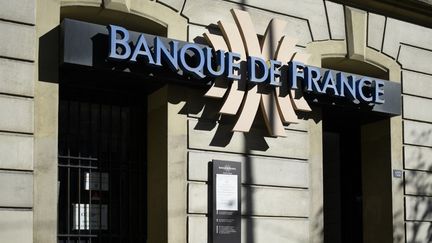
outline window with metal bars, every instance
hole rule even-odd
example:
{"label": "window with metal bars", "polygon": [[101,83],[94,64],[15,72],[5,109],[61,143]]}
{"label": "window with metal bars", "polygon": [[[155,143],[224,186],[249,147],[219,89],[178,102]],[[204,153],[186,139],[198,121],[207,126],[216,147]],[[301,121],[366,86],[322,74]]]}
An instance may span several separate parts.
{"label": "window with metal bars", "polygon": [[[97,84],[91,88],[72,82],[60,85],[59,124],[58,188],[59,192],[58,205],[58,243],[123,242],[146,242],[147,214],[146,192],[147,188],[146,163],[146,95],[138,94],[134,88],[129,89],[105,88],[109,85]],[[105,89],[95,88],[101,86]]]}

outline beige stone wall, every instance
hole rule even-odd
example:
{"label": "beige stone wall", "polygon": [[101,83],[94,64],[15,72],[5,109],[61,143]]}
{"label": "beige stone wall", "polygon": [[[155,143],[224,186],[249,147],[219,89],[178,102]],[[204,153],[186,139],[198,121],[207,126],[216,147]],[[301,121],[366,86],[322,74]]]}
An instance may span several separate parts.
{"label": "beige stone wall", "polygon": [[376,34],[370,37],[382,39],[382,46],[377,48],[394,59],[402,66],[403,132],[403,156],[405,176],[404,181],[400,186],[404,188],[406,231],[407,242],[429,242],[432,238],[431,230],[432,226],[430,222],[429,215],[432,209],[427,203],[432,192],[430,185],[432,178],[432,169],[429,165],[432,151],[432,111],[431,107],[432,101],[432,69],[430,63],[432,59],[432,30],[427,28],[389,18],[385,18],[385,29],[380,35]]}
{"label": "beige stone wall", "polygon": [[[55,242],[56,232],[55,218],[57,165],[56,160],[57,139],[56,135],[58,90],[56,84],[38,81],[38,39],[57,26],[60,18],[60,6],[81,6],[104,7],[152,19],[165,26],[170,37],[192,41],[206,31],[212,30],[218,20],[232,21],[229,10],[235,8],[249,11],[258,34],[263,34],[270,19],[275,17],[283,19],[289,23],[286,34],[299,40],[299,48],[304,48],[312,42],[334,40],[327,47],[326,54],[348,55],[350,48],[346,41],[346,11],[345,6],[328,1],[308,0],[301,1],[293,0],[284,1],[240,0],[159,0],[155,1],[139,0],[66,0],[60,1],[36,0],[2,1],[0,8],[0,133],[0,221],[0,242]],[[222,159],[242,162],[244,176],[242,183],[244,242],[322,242],[322,217],[316,214],[322,202],[320,183],[320,125],[310,121],[286,127],[287,138],[269,138],[259,116],[251,134],[230,133],[234,120],[220,117],[214,112],[221,107],[222,101],[203,99],[203,90],[191,89],[181,104],[166,97],[165,116],[170,118],[168,136],[176,135],[165,141],[170,152],[166,161],[167,179],[167,221],[162,223],[169,242],[207,243],[207,166],[210,159]],[[394,145],[394,161],[403,161],[404,179],[394,179],[394,206],[398,214],[394,218],[397,228],[402,223],[402,233],[397,229],[396,242],[427,242],[431,240],[432,159],[432,65],[432,30],[419,26],[372,13],[353,17],[365,21],[355,24],[366,33],[355,40],[365,47],[357,49],[356,43],[350,55],[379,63],[380,58],[367,58],[381,55],[400,64],[402,80],[403,94],[403,146]],[[392,124],[396,137],[401,126],[396,118]],[[399,209],[401,200],[405,200],[405,208]],[[396,152],[403,149],[403,159]],[[55,73],[55,65],[48,68]]]}
{"label": "beige stone wall", "polygon": [[33,234],[33,182],[34,106],[34,83],[36,50],[35,11],[35,0],[21,0],[19,1],[6,1],[1,3],[0,12],[0,61],[0,112],[1,116],[0,127],[0,209],[0,242],[32,242]]}
{"label": "beige stone wall", "polygon": [[[405,192],[405,211],[407,242],[426,242],[432,240],[430,217],[432,209],[429,203],[432,190],[431,182],[432,178],[431,156],[432,150],[432,121],[431,117],[432,91],[429,87],[432,83],[432,69],[423,63],[432,61],[432,51],[429,49],[425,49],[420,46],[409,46],[404,44],[400,46],[400,53],[397,59],[401,62],[403,69],[403,92],[404,144],[403,148],[404,158],[405,180],[404,188]],[[424,47],[432,48],[432,40],[429,45]]]}
{"label": "beige stone wall", "polygon": [[[430,230],[432,226],[428,219],[431,209],[428,203],[431,188],[429,182],[432,177],[431,161],[428,155],[432,155],[432,113],[430,109],[432,95],[431,91],[432,30],[377,14],[347,9],[342,5],[327,1],[288,1],[281,4],[277,1],[221,1],[187,0],[181,13],[189,19],[189,42],[206,31],[214,31],[212,26],[220,19],[230,21],[229,9],[236,8],[248,11],[251,15],[257,32],[262,35],[269,20],[274,17],[286,20],[289,24],[285,34],[298,38],[300,47],[316,41],[335,40],[320,51],[325,56],[346,56],[371,63],[389,71],[390,78],[397,82],[402,81],[403,93],[403,131],[400,118],[396,117],[391,122],[392,169],[402,169],[406,171],[405,179],[393,178],[393,204],[394,242],[405,242],[405,233],[407,242],[427,242],[431,240]],[[313,220],[313,206],[310,211],[304,210],[308,204],[314,204],[311,184],[301,184],[302,180],[287,172],[285,177],[292,177],[293,181],[278,181],[278,171],[285,171],[282,165],[289,166],[304,178],[320,176],[311,172],[315,165],[308,160],[317,152],[309,148],[312,136],[311,130],[295,128],[288,133],[288,137],[275,139],[266,137],[264,128],[255,130],[249,135],[230,133],[231,124],[208,112],[203,108],[200,113],[189,115],[188,124],[188,189],[189,242],[204,242],[207,236],[205,232],[207,206],[206,201],[206,167],[211,158],[229,159],[243,162],[244,171],[249,166],[251,175],[246,176],[243,187],[244,204],[245,230],[244,240],[248,240],[247,229],[248,225],[252,224],[256,233],[254,242],[274,241],[303,242],[309,240],[319,242],[320,237],[314,238],[312,224],[300,223],[298,218],[293,222],[292,217],[300,217],[300,222]],[[270,197],[275,196],[270,200],[257,199],[254,195],[274,190],[273,186],[279,187]],[[298,204],[290,203],[281,204],[278,200],[286,196],[297,199]],[[260,220],[265,221],[267,216],[272,216],[271,220],[277,220],[274,224],[260,224]],[[272,174],[272,181],[262,181],[256,178],[267,177]],[[301,197],[297,190],[309,193],[309,197]],[[285,234],[275,229],[293,232],[298,234]],[[217,103],[209,104],[214,110],[219,108]],[[346,36],[350,31],[352,27],[353,36]],[[290,209],[295,211],[303,215],[295,215]],[[267,147],[262,150],[256,148],[261,146]],[[262,204],[266,205],[267,210],[263,209]],[[309,166],[300,169],[309,162]],[[252,205],[253,209],[248,208],[248,204]],[[400,152],[403,148],[404,157]]]}

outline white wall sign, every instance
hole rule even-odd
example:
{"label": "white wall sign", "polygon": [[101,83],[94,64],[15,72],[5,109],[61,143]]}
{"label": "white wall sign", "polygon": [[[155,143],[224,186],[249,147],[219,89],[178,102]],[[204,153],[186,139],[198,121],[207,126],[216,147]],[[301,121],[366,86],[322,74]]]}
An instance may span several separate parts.
{"label": "white wall sign", "polygon": [[92,172],[86,172],[85,175],[85,190],[93,190],[108,191],[109,187],[109,177],[108,173]]}
{"label": "white wall sign", "polygon": [[101,205],[97,204],[88,205],[90,204],[73,204],[73,230],[108,230],[108,207],[105,203]]}
{"label": "white wall sign", "polygon": [[237,211],[238,209],[238,190],[237,179],[238,181],[237,175],[220,174],[216,174],[216,210]]}

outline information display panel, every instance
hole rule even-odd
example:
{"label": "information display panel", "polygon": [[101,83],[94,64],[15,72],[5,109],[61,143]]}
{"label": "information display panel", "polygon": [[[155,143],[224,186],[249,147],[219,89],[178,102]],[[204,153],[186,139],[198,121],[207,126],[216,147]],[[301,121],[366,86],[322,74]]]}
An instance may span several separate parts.
{"label": "information display panel", "polygon": [[213,178],[212,189],[212,235],[213,243],[241,243],[241,166],[240,162],[213,160],[212,174]]}

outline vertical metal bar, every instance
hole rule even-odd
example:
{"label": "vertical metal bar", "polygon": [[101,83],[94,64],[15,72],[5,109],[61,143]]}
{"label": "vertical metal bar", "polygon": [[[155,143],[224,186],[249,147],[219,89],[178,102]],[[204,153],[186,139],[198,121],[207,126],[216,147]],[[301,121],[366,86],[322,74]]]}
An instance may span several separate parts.
{"label": "vertical metal bar", "polygon": [[[124,171],[127,167],[127,165],[125,165],[125,161],[119,155],[118,157],[119,146],[120,142],[118,140],[120,136],[119,135],[120,129],[119,127],[121,123],[119,124],[117,120],[116,122],[116,126],[113,131],[114,135],[113,141],[115,140],[117,141],[113,143],[116,147],[118,159],[117,163],[119,163],[120,175],[120,195],[126,195],[123,191],[124,188],[123,185],[124,182],[127,186],[126,179],[127,181],[127,176],[125,176],[125,171]],[[120,201],[120,218],[122,222],[127,222],[124,216],[126,212],[123,211],[124,204],[122,196],[119,197]],[[120,225],[120,237],[121,241],[126,238],[124,230],[125,230],[122,223]],[[118,113],[119,117],[121,122],[121,113]],[[113,116],[113,121],[117,118]]]}
{"label": "vertical metal bar", "polygon": [[[68,183],[67,184],[67,231],[68,235],[70,235],[70,228],[71,230],[70,224],[71,220],[70,216],[71,212],[70,205],[71,205],[70,194],[70,188],[71,184],[70,177],[71,173],[70,172],[70,167],[68,167],[67,170],[68,171],[67,178]],[[68,161],[68,165],[70,165],[70,158],[68,158],[67,161]],[[70,150],[68,147],[68,156],[70,156]],[[68,236],[68,242],[70,241],[70,237]]]}
{"label": "vertical metal bar", "polygon": [[[133,192],[131,192],[131,188],[132,186],[131,181],[133,177],[131,173],[131,156],[129,153],[123,152],[125,164],[126,163],[127,163],[128,175],[129,181],[128,179],[129,209],[128,214],[130,219],[129,222],[130,222],[129,231],[129,241],[132,242],[136,242],[133,238],[133,227],[136,227],[136,222],[131,221],[135,219],[139,213],[138,209],[134,214],[134,208],[132,204],[136,201],[131,199]],[[121,143],[126,142],[124,143],[128,143],[129,146],[132,146],[132,144],[127,142],[127,136],[129,127],[128,124],[130,121],[126,120],[127,116],[123,121],[123,112],[121,112],[121,125],[120,127],[122,128],[121,133],[122,131],[121,138]],[[129,108],[130,107],[126,107],[122,110],[126,110],[125,114]]]}
{"label": "vertical metal bar", "polygon": [[143,240],[146,241],[147,237],[147,155],[147,122],[147,101],[145,98],[144,103],[144,110],[141,118],[144,124],[143,128],[144,130],[143,134],[142,135],[146,138],[143,150],[145,154],[141,153],[140,161],[142,162],[141,168],[142,167],[141,171],[144,175],[140,178],[144,178],[142,182],[144,190],[141,190],[141,199],[143,203],[143,216],[142,223],[141,227],[144,228]]}
{"label": "vertical metal bar", "polygon": [[[98,112],[96,113],[99,113],[98,122],[96,125],[97,130],[98,132],[96,136],[99,137],[94,141],[96,141],[96,145],[97,155],[99,159],[100,157],[100,144],[99,144],[102,139],[102,129],[101,125],[102,119],[102,108],[101,104],[97,104]],[[100,228],[98,232],[99,234],[99,238],[98,242],[101,243],[102,241],[101,232]],[[101,172],[100,167],[102,166],[100,161],[98,161],[98,167],[99,172]],[[101,199],[99,201],[99,206],[101,206],[102,196]],[[100,191],[99,192],[100,194]]]}
{"label": "vertical metal bar", "polygon": [[[103,138],[102,123],[102,104],[100,103],[98,104],[99,116],[99,121],[97,125],[98,130],[99,130],[97,142],[97,147],[98,157],[101,157],[101,147],[102,147],[100,143],[101,143]],[[110,184],[110,180],[108,180],[108,190],[110,190],[111,189]],[[101,162],[102,161],[98,161],[98,164],[101,169],[101,166],[102,168]],[[102,200],[99,200],[99,207],[101,207]],[[108,218],[108,231],[110,226],[109,222],[110,218]],[[99,243],[103,241],[102,240],[100,236],[99,239]],[[101,235],[101,230],[99,230],[99,235]],[[100,168],[99,170],[99,172],[101,172]],[[108,210],[110,210],[109,207]],[[109,176],[111,176],[110,174]]]}
{"label": "vertical metal bar", "polygon": [[[108,132],[109,134],[108,142],[107,146],[109,151],[108,154],[108,161],[109,172],[111,173],[113,172],[112,168],[111,159],[112,155],[111,152],[112,130],[112,106],[109,106],[110,110],[109,121],[109,126],[110,128]],[[112,195],[111,191],[113,190],[110,190],[108,194],[109,194],[109,201],[108,205],[110,205],[109,214],[109,218],[110,226],[111,226],[113,221],[112,216]],[[109,243],[113,242],[112,241],[112,227],[110,227],[109,234],[110,232]],[[111,182],[109,187],[112,188],[112,184]],[[121,221],[120,224],[121,226]]]}
{"label": "vertical metal bar", "polygon": [[[138,240],[142,240],[142,229],[141,225],[143,218],[143,204],[141,203],[142,191],[144,185],[141,182],[142,165],[140,156],[141,152],[141,148],[142,142],[139,143],[136,138],[141,136],[141,130],[139,124],[141,124],[141,112],[142,106],[134,106],[134,110],[137,116],[131,125],[131,129],[137,130],[136,136],[130,139],[134,145],[135,152],[134,153],[134,159],[136,170],[135,174],[136,182],[137,188],[136,186],[137,194],[137,204],[135,204],[136,208],[139,213],[140,217],[137,218],[137,232],[136,232]],[[137,104],[139,101],[137,99]]]}
{"label": "vertical metal bar", "polygon": [[[77,146],[78,150],[78,196],[79,214],[77,215],[81,215],[81,184],[81,158],[80,160],[81,155],[80,148],[80,144],[79,146],[81,135],[80,131],[81,127],[81,103],[77,102],[78,127],[76,133],[77,138],[75,142],[78,142]],[[89,224],[89,222],[86,222],[88,211],[85,205],[84,203],[84,230],[86,227],[86,223]],[[78,229],[78,242],[82,241],[81,240],[81,226],[79,226]]]}
{"label": "vertical metal bar", "polygon": [[141,173],[143,173],[142,179],[143,189],[145,190],[141,190],[141,199],[143,203],[143,211],[142,224],[141,226],[144,230],[143,238],[142,238],[145,242],[147,239],[147,207],[148,203],[147,202],[147,140],[147,130],[147,108],[148,104],[147,103],[147,99],[144,99],[144,108],[145,108],[142,114],[141,115],[142,122],[144,123],[142,134],[146,139],[144,144],[144,148],[143,148],[141,153],[140,160],[142,162],[141,166],[142,168]]}
{"label": "vertical metal bar", "polygon": [[[88,140],[88,157],[91,157],[91,145],[92,139],[91,141],[92,131],[92,114],[91,103],[89,103],[88,106],[88,125],[89,130],[87,134],[89,136],[87,142]],[[88,190],[89,208],[93,207],[92,206],[92,197],[91,192],[92,194],[92,189],[90,185],[90,182],[92,174],[92,160],[89,160],[89,164],[88,181],[89,187],[88,185]],[[92,229],[90,226],[89,231],[90,236],[92,233]],[[92,241],[92,237],[89,238],[89,243],[93,242]]]}
{"label": "vertical metal bar", "polygon": [[[142,185],[139,184],[139,179],[137,179],[137,175],[139,175],[141,171],[139,160],[140,149],[139,147],[140,143],[135,139],[140,136],[140,130],[138,125],[140,122],[140,112],[139,105],[135,105],[131,107],[131,109],[133,114],[133,118],[130,122],[130,129],[135,132],[130,138],[131,150],[130,154],[133,156],[131,160],[135,163],[132,164],[134,170],[130,172],[133,173],[133,177],[135,181],[134,185],[135,185],[134,189],[136,190],[136,199],[137,203],[134,205],[138,213],[138,215],[142,216],[142,209],[139,205],[140,195],[141,197],[141,191]],[[135,219],[137,224],[137,230],[140,226],[140,217]],[[140,231],[136,231],[136,239],[140,239]]]}
{"label": "vertical metal bar", "polygon": [[[71,229],[70,224],[71,220],[70,216],[71,212],[70,205],[71,207],[70,192],[70,188],[71,184],[70,179],[71,171],[70,173],[70,168],[69,166],[67,169],[68,174],[67,175],[67,182],[68,180],[67,187],[67,234],[70,235],[70,231]],[[67,127],[67,133],[68,135],[66,135],[67,141],[66,140],[67,147],[67,151],[68,157],[67,162],[70,167],[70,162],[69,156],[70,157],[69,139],[68,134],[69,136],[70,130],[69,118],[70,114],[70,102],[67,102],[67,122],[68,120]],[[70,238],[68,235],[67,240],[69,242],[70,242]]]}
{"label": "vertical metal bar", "polygon": [[[126,184],[126,187],[129,188],[129,185],[127,181],[129,177],[127,173],[129,173],[127,171],[128,167],[127,162],[120,152],[121,152],[121,148],[122,118],[122,107],[121,104],[118,108],[118,120],[116,129],[116,133],[117,137],[116,136],[117,142],[116,146],[117,148],[118,163],[119,161],[122,165],[124,162],[125,166],[120,168],[123,170],[124,168],[126,171],[124,175],[122,172],[122,176],[125,175],[124,180]],[[130,216],[129,212],[122,212],[121,216],[124,220],[124,217],[125,213],[129,213],[127,215],[128,218]],[[123,208],[123,204],[122,197],[120,197],[120,199],[121,211]],[[127,225],[130,230],[130,222],[128,222]],[[121,229],[122,234],[123,236],[123,225]],[[127,235],[125,238],[127,241]]]}

